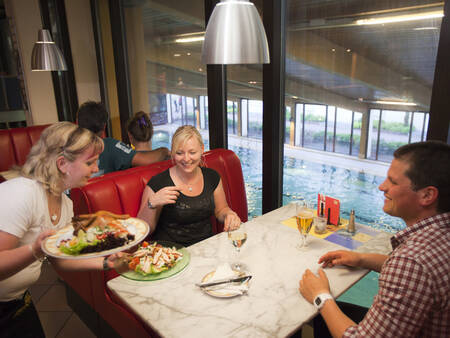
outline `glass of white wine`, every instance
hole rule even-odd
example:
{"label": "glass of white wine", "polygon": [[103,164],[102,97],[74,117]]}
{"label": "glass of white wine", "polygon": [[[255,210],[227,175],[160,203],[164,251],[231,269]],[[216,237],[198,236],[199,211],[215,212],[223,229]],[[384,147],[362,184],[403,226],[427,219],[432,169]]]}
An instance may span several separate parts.
{"label": "glass of white wine", "polygon": [[[247,233],[241,230],[236,230],[232,231],[228,231],[228,238],[236,249],[236,252],[239,254],[241,247],[243,246],[247,239]],[[232,269],[239,271],[243,271],[247,269],[243,263],[236,262],[232,264],[231,265]]]}
{"label": "glass of white wine", "polygon": [[301,236],[301,242],[296,246],[300,249],[307,247],[307,236],[312,226],[314,215],[313,211],[309,208],[307,202],[303,200],[300,200],[295,202],[296,208],[296,218],[297,226]]}

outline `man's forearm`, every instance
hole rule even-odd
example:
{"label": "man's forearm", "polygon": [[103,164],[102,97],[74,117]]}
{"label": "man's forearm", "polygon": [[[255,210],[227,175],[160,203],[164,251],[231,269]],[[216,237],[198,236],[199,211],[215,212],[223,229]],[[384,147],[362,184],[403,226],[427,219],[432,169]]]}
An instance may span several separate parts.
{"label": "man's forearm", "polygon": [[380,254],[370,253],[360,253],[360,261],[358,265],[359,267],[369,269],[378,272],[382,271],[381,270],[381,268],[384,263],[389,256]]}
{"label": "man's forearm", "polygon": [[329,330],[333,337],[342,337],[346,329],[357,324],[349,318],[340,310],[338,306],[334,300],[327,300],[324,305],[320,311],[320,313],[325,321],[327,325]]}

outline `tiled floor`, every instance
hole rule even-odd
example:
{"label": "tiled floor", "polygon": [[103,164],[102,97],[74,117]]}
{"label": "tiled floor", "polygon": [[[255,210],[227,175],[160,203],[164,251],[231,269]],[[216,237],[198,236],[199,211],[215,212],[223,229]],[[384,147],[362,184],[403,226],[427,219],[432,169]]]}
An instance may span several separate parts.
{"label": "tiled floor", "polygon": [[63,283],[59,280],[57,275],[49,263],[44,262],[41,275],[37,283],[32,286],[30,290],[32,295],[33,301],[36,307],[47,338],[77,338],[81,337],[86,338],[96,337],[71,309],[67,304],[65,290]]}

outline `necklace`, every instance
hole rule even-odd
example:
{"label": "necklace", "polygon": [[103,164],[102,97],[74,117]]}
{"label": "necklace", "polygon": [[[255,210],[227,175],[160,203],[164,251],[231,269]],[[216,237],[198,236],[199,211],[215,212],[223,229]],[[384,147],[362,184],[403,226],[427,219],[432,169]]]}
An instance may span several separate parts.
{"label": "necklace", "polygon": [[192,182],[193,183],[185,183],[184,181],[178,173],[177,169],[176,172],[177,177],[181,180],[181,182],[188,188],[186,189],[190,192],[194,191],[193,190],[192,184],[193,185],[197,182],[198,178],[198,175],[196,176]]}
{"label": "necklace", "polygon": [[47,191],[47,198],[48,208],[50,216],[52,223],[56,222],[58,218],[58,214],[61,207],[61,200],[60,196],[56,197]]}

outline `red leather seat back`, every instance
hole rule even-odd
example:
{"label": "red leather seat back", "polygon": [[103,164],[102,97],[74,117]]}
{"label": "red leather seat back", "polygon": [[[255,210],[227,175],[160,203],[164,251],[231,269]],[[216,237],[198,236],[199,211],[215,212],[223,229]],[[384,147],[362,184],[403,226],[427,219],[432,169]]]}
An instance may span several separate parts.
{"label": "red leather seat back", "polygon": [[12,140],[18,166],[19,165],[23,165],[25,162],[28,154],[32,146],[31,139],[28,134],[27,128],[17,128],[9,130]]}
{"label": "red leather seat back", "polygon": [[11,166],[17,163],[15,156],[13,144],[10,135],[9,130],[0,130],[0,147],[1,151],[0,162],[0,172],[5,171],[11,168]]}
{"label": "red leather seat back", "polygon": [[14,165],[18,165],[20,166],[24,164],[31,148],[38,140],[43,130],[50,125],[39,125],[37,126],[33,126],[21,128],[17,128],[4,130],[0,130],[0,148],[1,152],[0,161],[0,171],[5,171],[10,169]]}
{"label": "red leather seat back", "polygon": [[32,145],[34,145],[39,139],[44,129],[45,129],[50,125],[37,125],[35,126],[31,126],[26,128]]}

